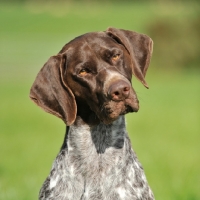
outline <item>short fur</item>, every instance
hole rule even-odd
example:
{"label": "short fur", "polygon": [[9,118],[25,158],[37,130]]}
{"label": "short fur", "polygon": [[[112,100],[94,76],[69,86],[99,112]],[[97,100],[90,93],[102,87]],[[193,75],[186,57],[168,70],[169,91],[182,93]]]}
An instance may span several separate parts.
{"label": "short fur", "polygon": [[98,32],[88,33],[77,38],[65,45],[58,55],[51,57],[38,74],[34,83],[31,89],[30,96],[35,103],[46,111],[55,115],[60,118],[66,123],[67,127],[65,138],[59,154],[55,160],[51,171],[40,191],[39,199],[42,200],[114,200],[153,200],[154,197],[146,179],[143,169],[132,148],[131,143],[126,130],[124,115],[129,112],[137,112],[139,108],[139,102],[135,92],[131,85],[131,79],[133,73],[147,88],[148,86],[144,78],[149,65],[152,52],[153,42],[148,36],[131,31],[119,29],[111,28],[104,32]]}

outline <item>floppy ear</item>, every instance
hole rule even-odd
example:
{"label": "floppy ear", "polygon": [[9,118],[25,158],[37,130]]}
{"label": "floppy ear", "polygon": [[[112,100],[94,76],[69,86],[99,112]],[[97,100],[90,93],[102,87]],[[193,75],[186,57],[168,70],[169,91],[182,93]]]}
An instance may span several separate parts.
{"label": "floppy ear", "polygon": [[69,87],[63,82],[62,73],[64,66],[66,63],[66,58],[64,54],[59,54],[56,56],[52,56],[43,67],[38,74],[31,88],[30,93],[30,97],[36,104],[47,112],[52,114],[62,119],[68,126],[70,125],[75,121],[77,109],[74,95],[73,94]]}
{"label": "floppy ear", "polygon": [[141,34],[131,31],[113,28],[108,28],[106,32],[114,39],[119,43],[123,45],[129,53],[131,57],[132,61],[132,72],[143,84],[147,89],[148,87],[147,83],[144,78],[149,65],[152,54],[153,48],[153,42],[150,37],[146,36],[148,35]]}

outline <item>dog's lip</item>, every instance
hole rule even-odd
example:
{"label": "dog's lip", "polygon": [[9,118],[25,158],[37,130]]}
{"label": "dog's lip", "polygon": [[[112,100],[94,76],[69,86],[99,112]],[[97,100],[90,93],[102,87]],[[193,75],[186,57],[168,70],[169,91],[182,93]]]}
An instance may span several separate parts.
{"label": "dog's lip", "polygon": [[[97,117],[101,122],[105,124],[109,124],[116,120],[120,115],[124,115],[130,112],[138,112],[139,108],[139,100],[138,102],[137,98],[127,98],[127,99],[119,101],[115,101],[111,100],[104,103],[102,107],[101,112],[97,111],[98,112],[95,112]],[[109,104],[111,103],[112,105]],[[117,110],[119,111],[116,111]]]}
{"label": "dog's lip", "polygon": [[[138,99],[126,99],[122,101],[117,101],[114,103],[119,104],[119,103],[122,104],[122,108],[124,107],[125,109],[119,114],[121,115],[125,114],[129,112],[138,112],[139,108],[139,103]],[[107,103],[104,107],[105,110],[108,115],[113,113],[116,110],[114,109]]]}
{"label": "dog's lip", "polygon": [[135,100],[129,99],[128,98],[125,102],[125,105],[129,112],[138,112],[139,108],[139,103],[138,99],[133,99]]}
{"label": "dog's lip", "polygon": [[110,114],[114,112],[110,107],[106,107],[108,108],[104,108],[106,109],[106,113],[109,114]]}

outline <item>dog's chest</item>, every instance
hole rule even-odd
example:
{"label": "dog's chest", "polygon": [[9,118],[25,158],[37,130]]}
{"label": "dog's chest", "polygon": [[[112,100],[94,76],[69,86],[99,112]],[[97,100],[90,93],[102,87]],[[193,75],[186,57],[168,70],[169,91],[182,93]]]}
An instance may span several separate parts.
{"label": "dog's chest", "polygon": [[149,188],[146,183],[146,179],[142,169],[131,147],[130,141],[127,137],[125,129],[124,119],[123,118],[111,126],[99,126],[92,129],[87,126],[82,126],[81,129],[76,126],[70,128],[68,135],[66,148],[62,149],[55,161],[50,175],[43,186],[41,193],[43,192],[45,196],[49,195],[49,199],[54,198],[61,200],[69,199],[78,200],[93,200],[98,199],[107,200],[107,199],[111,200],[124,199],[122,200],[139,199],[142,197],[147,197],[151,194]]}
{"label": "dog's chest", "polygon": [[147,198],[151,193],[151,192],[146,184],[146,179],[141,168],[131,155],[129,155],[129,159],[125,163],[120,160],[111,160],[100,155],[93,160],[82,162],[77,166],[76,162],[70,163],[75,158],[70,158],[69,154],[62,154],[62,151],[57,160],[61,156],[63,160],[68,161],[65,163],[55,162],[54,165],[49,182],[49,188],[51,192],[51,197],[57,196],[59,200],[73,200],[93,200],[97,199],[102,200],[122,200],[139,199],[146,196]]}

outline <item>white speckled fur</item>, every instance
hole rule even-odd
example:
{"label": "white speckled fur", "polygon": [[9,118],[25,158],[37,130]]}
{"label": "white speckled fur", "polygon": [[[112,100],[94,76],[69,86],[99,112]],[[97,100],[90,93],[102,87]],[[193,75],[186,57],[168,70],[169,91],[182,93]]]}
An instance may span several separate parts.
{"label": "white speckled fur", "polygon": [[[45,200],[101,200],[153,200],[154,198],[151,190],[148,185],[143,169],[131,147],[131,144],[126,131],[124,116],[120,116],[116,121],[109,125],[100,124],[96,126],[91,127],[84,123],[82,126],[76,126],[76,123],[69,128],[68,135],[66,138],[65,144],[58,155],[54,163],[50,174],[44,183],[40,193],[40,199]],[[81,119],[77,119],[80,125]]]}

